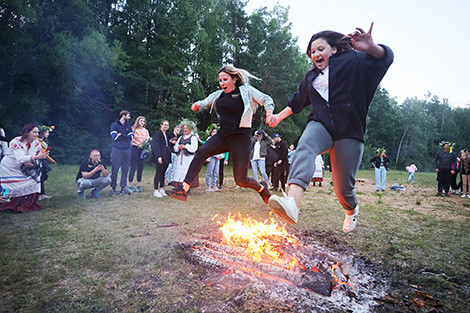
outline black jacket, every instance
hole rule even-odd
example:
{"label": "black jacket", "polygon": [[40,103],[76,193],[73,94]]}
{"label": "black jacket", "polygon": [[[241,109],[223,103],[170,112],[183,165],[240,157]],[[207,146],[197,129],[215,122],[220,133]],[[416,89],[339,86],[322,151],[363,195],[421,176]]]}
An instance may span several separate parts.
{"label": "black jacket", "polygon": [[[376,167],[374,168],[380,168],[381,159],[380,156],[377,156],[373,158],[369,161]],[[384,156],[383,159],[384,166],[386,170],[390,169],[388,167],[389,160],[390,161],[388,157]]]}
{"label": "black jacket", "polygon": [[453,151],[452,153],[449,152],[445,152],[444,150],[440,150],[436,153],[435,160],[435,168],[438,169],[449,169],[456,170],[457,168],[457,160],[456,155]]}
{"label": "black jacket", "polygon": [[151,147],[152,153],[151,162],[157,163],[158,158],[161,157],[164,163],[171,163],[171,150],[170,150],[173,146],[169,141],[172,137],[174,133],[167,133],[166,140],[162,131],[160,130],[153,135],[151,142]]}
{"label": "black jacket", "polygon": [[265,160],[265,164],[267,165],[271,165],[272,166],[278,159],[277,153],[275,149],[270,145],[268,145],[267,148],[267,152]]}
{"label": "black jacket", "polygon": [[317,68],[309,70],[303,80],[298,90],[288,101],[288,105],[294,113],[299,113],[306,107],[312,104],[312,112],[308,118],[308,122],[317,121],[323,124],[334,140],[349,138],[357,139],[363,142],[366,129],[366,118],[370,103],[380,82],[393,62],[393,51],[386,46],[382,45],[385,50],[384,54],[380,59],[363,52],[353,51],[339,52],[331,56],[329,60],[329,103],[313,88],[312,83],[321,71]]}
{"label": "black jacket", "polygon": [[287,143],[283,140],[282,140],[276,144],[277,161],[282,160],[282,163],[287,164],[288,164],[288,156],[287,158],[288,152],[288,148]]}

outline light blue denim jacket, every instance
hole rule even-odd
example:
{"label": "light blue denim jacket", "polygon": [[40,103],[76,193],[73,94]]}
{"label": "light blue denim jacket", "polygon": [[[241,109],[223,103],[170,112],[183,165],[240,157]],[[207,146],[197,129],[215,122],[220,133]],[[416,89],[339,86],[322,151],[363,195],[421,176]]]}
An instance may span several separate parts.
{"label": "light blue denim jacket", "polygon": [[[244,105],[244,111],[241,118],[240,122],[239,127],[246,128],[252,128],[252,118],[255,113],[258,104],[264,106],[266,110],[270,109],[274,110],[274,104],[273,99],[269,96],[261,92],[255,88],[247,84],[243,84],[239,88],[242,98]],[[211,107],[211,113],[215,106],[217,101],[221,95],[223,91],[219,90],[212,93],[206,98],[202,100],[195,102],[201,105],[198,111],[200,111]]]}

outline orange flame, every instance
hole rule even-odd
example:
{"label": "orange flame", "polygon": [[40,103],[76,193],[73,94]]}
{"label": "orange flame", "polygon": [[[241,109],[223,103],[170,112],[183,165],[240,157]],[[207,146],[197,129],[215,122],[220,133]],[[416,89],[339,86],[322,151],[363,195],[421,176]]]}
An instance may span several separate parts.
{"label": "orange flame", "polygon": [[[278,247],[270,242],[269,238],[273,239],[270,241],[281,240],[286,240],[292,243],[298,243],[293,238],[289,236],[284,226],[279,226],[277,222],[272,218],[263,222],[259,222],[249,217],[242,217],[240,213],[241,220],[236,220],[230,213],[227,219],[224,223],[219,222],[220,227],[227,244],[232,246],[239,245],[247,247],[253,260],[258,261],[268,258],[270,258],[272,263],[278,263],[285,262],[286,255],[283,251],[279,251]],[[288,261],[292,266],[298,262],[293,257]]]}

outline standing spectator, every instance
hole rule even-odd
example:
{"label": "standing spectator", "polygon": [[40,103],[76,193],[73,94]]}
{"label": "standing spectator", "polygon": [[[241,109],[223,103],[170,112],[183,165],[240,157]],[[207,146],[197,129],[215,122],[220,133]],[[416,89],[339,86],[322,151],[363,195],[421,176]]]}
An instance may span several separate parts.
{"label": "standing spectator", "polygon": [[[459,156],[456,157],[456,162],[455,167],[454,167],[451,169],[455,172],[451,175],[450,185],[453,193],[458,195],[459,194],[459,190],[462,186],[462,182],[457,183],[457,177],[461,175],[459,175],[460,163],[460,153]],[[450,149],[451,153],[452,151],[452,146]]]}
{"label": "standing spectator", "polygon": [[41,205],[37,202],[40,190],[41,161],[48,156],[49,152],[41,152],[41,146],[38,140],[39,130],[37,126],[32,124],[27,124],[22,129],[19,136],[14,138],[10,143],[5,155],[0,164],[0,173],[2,188],[10,188],[11,196],[10,201],[0,205],[0,211],[5,210],[12,210],[18,212],[25,212],[42,209]]}
{"label": "standing spectator", "polygon": [[312,112],[309,116],[307,125],[299,141],[293,160],[289,181],[289,196],[284,198],[273,195],[268,202],[272,210],[287,222],[295,224],[298,218],[300,202],[315,170],[314,157],[329,151],[331,158],[334,189],[340,203],[345,210],[345,218],[343,224],[343,232],[351,232],[357,225],[359,209],[355,188],[356,175],[362,158],[366,128],[366,121],[368,109],[379,84],[393,61],[393,51],[385,45],[377,45],[371,36],[373,23],[368,32],[358,27],[353,33],[346,35],[332,31],[322,31],[313,35],[309,42],[306,53],[314,64],[306,74],[298,90],[288,101],[288,106],[279,113],[272,116],[265,121],[273,128],[285,118],[294,113],[299,113],[305,108],[312,105]]}
{"label": "standing spectator", "polygon": [[0,160],[2,159],[6,152],[8,148],[8,142],[9,140],[5,137],[6,135],[4,129],[0,127]]}
{"label": "standing spectator", "polygon": [[[282,136],[276,132],[273,136],[273,138],[276,143],[276,148],[277,158],[274,164],[273,177],[273,183],[272,190],[280,190],[285,191],[287,179],[285,175],[286,168],[288,164],[288,160],[287,156],[288,154],[288,150],[287,143],[282,140]],[[280,186],[278,185],[280,181]]]}
{"label": "standing spectator", "polygon": [[[196,124],[192,121],[186,119],[182,121],[183,129],[183,135],[179,137],[174,147],[174,151],[177,155],[176,161],[174,165],[174,170],[173,185],[180,187],[182,186],[192,160],[194,159],[195,154],[198,149],[198,140],[195,134],[196,128]],[[197,172],[196,174],[188,184],[192,187],[196,187]]]}
{"label": "standing spectator", "polygon": [[268,177],[268,179],[271,178],[271,186],[273,185],[274,179],[273,174],[274,168],[274,164],[277,160],[276,143],[274,139],[271,139],[271,143],[267,146],[267,152],[265,161],[266,167],[266,173]]}
{"label": "standing spectator", "polygon": [[223,156],[219,163],[219,171],[218,186],[219,190],[223,189],[224,173],[224,167],[228,165],[229,157],[229,153],[227,152],[221,154]]}
{"label": "standing spectator", "polygon": [[[174,172],[174,165],[173,165],[175,161],[177,156],[176,153],[171,153],[171,161],[165,173],[165,179],[167,180],[168,184],[168,185],[172,185],[173,178]],[[173,130],[173,133],[169,134],[168,138],[171,145],[170,147],[172,151],[175,143],[179,136],[181,129],[179,126],[175,126]]]}
{"label": "standing spectator", "polygon": [[323,180],[323,175],[324,163],[322,155],[317,155],[315,159],[315,170],[314,174],[312,178],[312,185],[315,186],[317,181],[318,183],[319,181],[319,185],[321,188]]}
{"label": "standing spectator", "polygon": [[414,162],[415,161],[411,161],[406,167],[407,172],[409,173],[408,182],[410,183],[414,183],[415,177],[415,172],[418,170]]}
{"label": "standing spectator", "polygon": [[[217,191],[221,190],[217,187],[218,178],[219,174],[220,163],[223,158],[223,154],[218,154],[212,156],[208,158],[208,161],[206,173],[206,191],[212,192],[213,191]],[[206,141],[201,141],[203,144],[207,141],[213,136],[217,135],[218,127],[212,124],[212,130],[210,130],[210,135]]]}
{"label": "standing spectator", "polygon": [[[149,132],[146,128],[147,122],[145,116],[139,116],[136,120],[132,128],[134,134],[134,138],[132,139],[131,150],[130,167],[128,180],[129,182],[129,192],[142,192],[141,184],[142,180],[142,176],[145,163],[145,159],[141,157],[141,156],[145,143],[146,145],[150,138]],[[137,187],[134,189],[133,184],[134,174],[137,170]]]}
{"label": "standing spectator", "polygon": [[234,178],[237,186],[253,189],[259,193],[266,204],[271,195],[267,187],[267,182],[261,183],[247,176],[250,162],[249,156],[250,152],[252,119],[258,105],[264,105],[267,118],[271,116],[274,105],[272,98],[249,85],[249,78],[258,79],[245,70],[227,64],[219,70],[218,79],[221,89],[212,93],[205,99],[192,104],[192,110],[197,111],[210,108],[216,110],[219,116],[221,126],[217,134],[205,143],[196,155],[184,180],[184,185],[171,191],[170,196],[183,201],[187,201],[187,197],[190,187],[189,183],[198,174],[204,163],[206,158],[215,154],[228,152],[232,154]]}
{"label": "standing spectator", "polygon": [[[57,162],[49,156],[46,159],[42,160],[41,173],[41,188],[40,195],[38,200],[53,198],[45,194],[45,182],[48,177],[48,172],[52,170],[48,163],[55,164],[56,166]],[[44,125],[39,127],[39,135],[38,140],[41,144],[41,152],[45,152],[51,150],[48,143],[48,138],[50,134],[53,130],[54,126],[49,127]]]}
{"label": "standing spectator", "polygon": [[258,177],[258,168],[264,180],[268,183],[269,188],[269,180],[268,176],[266,172],[266,164],[265,162],[267,151],[268,144],[272,142],[272,140],[267,134],[264,130],[261,129],[256,131],[252,139],[251,146],[251,153],[250,157],[253,174],[253,178],[259,182]]}
{"label": "standing spectator", "polygon": [[121,169],[121,174],[120,185],[121,189],[120,193],[123,194],[130,195],[129,191],[126,187],[130,160],[131,142],[134,138],[134,134],[132,128],[129,123],[130,117],[130,112],[124,110],[119,113],[120,118],[111,124],[110,134],[113,141],[112,148],[112,164],[111,185],[112,189],[110,192],[110,196],[116,196],[117,178],[120,167]]}
{"label": "standing spectator", "polygon": [[466,198],[464,197],[470,198],[470,161],[466,150],[463,150],[460,154],[460,168],[462,187],[462,193],[461,198]]}
{"label": "standing spectator", "polygon": [[295,152],[295,147],[292,143],[290,146],[289,144],[288,155],[288,163],[289,163],[286,169],[286,176],[288,179],[290,172],[291,165],[293,158],[293,156]]}
{"label": "standing spectator", "polygon": [[452,174],[455,173],[456,163],[457,159],[455,153],[450,151],[451,144],[447,141],[443,141],[439,144],[442,146],[443,150],[439,150],[436,154],[435,159],[435,170],[437,175],[438,187],[436,196],[440,196],[444,190],[446,196],[449,196],[449,192],[451,177]]}
{"label": "standing spectator", "polygon": [[79,197],[83,199],[86,198],[84,193],[86,189],[95,188],[91,191],[91,195],[96,198],[100,197],[99,192],[109,185],[110,185],[111,181],[108,170],[104,164],[102,164],[100,151],[94,148],[90,153],[89,158],[83,161],[80,166],[78,173],[76,177],[76,181],[78,188],[77,193]]}
{"label": "standing spectator", "polygon": [[376,187],[376,191],[385,191],[386,189],[386,172],[388,171],[388,167],[389,159],[386,155],[386,151],[385,148],[379,148],[376,150],[377,156],[373,157],[370,161],[375,169]]}
{"label": "standing spectator", "polygon": [[169,123],[167,120],[163,120],[160,124],[160,130],[153,135],[151,143],[152,151],[152,156],[151,160],[156,164],[156,172],[154,178],[154,196],[158,198],[162,197],[167,196],[163,188],[165,180],[165,173],[171,160],[171,154],[172,154],[170,150],[171,146],[170,142],[170,138],[167,134],[169,127]]}

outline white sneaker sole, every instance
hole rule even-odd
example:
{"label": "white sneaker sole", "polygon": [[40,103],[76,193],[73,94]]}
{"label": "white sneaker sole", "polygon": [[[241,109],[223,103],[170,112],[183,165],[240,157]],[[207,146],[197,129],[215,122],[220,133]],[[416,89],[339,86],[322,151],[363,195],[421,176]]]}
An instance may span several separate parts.
{"label": "white sneaker sole", "polygon": [[289,216],[288,212],[285,209],[282,204],[282,198],[276,195],[274,195],[270,197],[268,202],[270,207],[272,211],[282,218],[285,222],[292,224],[297,224],[297,217],[293,216]]}

